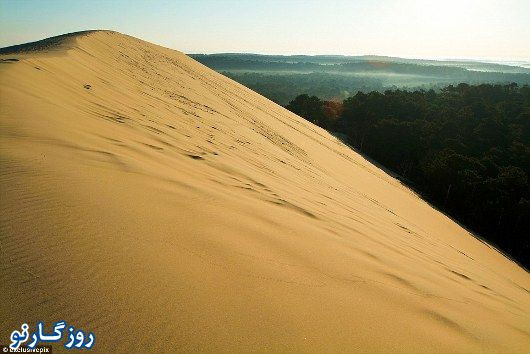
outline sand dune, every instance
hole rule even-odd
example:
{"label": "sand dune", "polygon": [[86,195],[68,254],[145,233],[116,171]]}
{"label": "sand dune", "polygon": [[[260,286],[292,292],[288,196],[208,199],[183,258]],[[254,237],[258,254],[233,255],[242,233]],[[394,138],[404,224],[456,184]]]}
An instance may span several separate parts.
{"label": "sand dune", "polygon": [[96,31],[65,36],[27,46],[3,49],[0,66],[0,193],[0,283],[0,342],[7,345],[10,332],[23,323],[68,321],[96,334],[95,352],[245,351],[336,352],[528,352],[530,345],[530,274],[435,210],[408,189],[319,128],[244,87],[190,59],[187,55],[114,32]]}

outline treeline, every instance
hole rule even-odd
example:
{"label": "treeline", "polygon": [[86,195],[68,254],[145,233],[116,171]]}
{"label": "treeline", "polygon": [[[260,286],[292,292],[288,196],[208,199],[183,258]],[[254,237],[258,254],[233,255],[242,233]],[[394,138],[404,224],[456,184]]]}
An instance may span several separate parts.
{"label": "treeline", "polygon": [[530,70],[522,67],[513,67],[504,65],[475,62],[432,61],[394,58],[348,57],[327,57],[289,56],[283,57],[246,54],[215,54],[211,55],[191,55],[195,59],[214,70],[235,73],[251,72],[271,75],[321,73],[347,75],[362,75],[367,78],[381,78],[386,77],[385,82],[389,87],[393,84],[410,87],[410,82],[414,83],[419,80],[434,83],[438,82],[453,83],[465,82],[473,84],[488,83],[503,83],[514,82],[520,85],[530,84]]}
{"label": "treeline", "polygon": [[490,82],[500,83],[515,82],[521,85],[530,83],[530,73],[515,73],[480,71],[469,70],[461,67],[447,65],[441,66],[390,62],[368,61],[325,65],[321,64],[306,62],[289,63],[283,62],[266,62],[251,60],[236,60],[228,58],[217,58],[213,60],[208,57],[202,59],[202,63],[211,68],[218,71],[237,72],[254,72],[274,74],[291,73],[309,73],[352,74],[362,74],[366,76],[383,75],[406,75],[427,78],[431,81],[444,80],[455,80],[461,82],[475,83]]}
{"label": "treeline", "polygon": [[357,93],[341,102],[325,101],[315,96],[300,95],[286,106],[291,111],[330,131],[344,136],[349,144],[387,168],[399,174],[401,178],[435,206],[510,255],[530,269],[530,185],[528,179],[530,172],[530,86],[477,84],[476,86],[460,84],[456,86],[451,85],[440,90],[419,90],[415,91],[397,90],[388,90],[384,92]]}
{"label": "treeline", "polygon": [[[290,55],[286,56],[278,55],[238,54],[189,54],[192,58],[212,68],[219,70],[264,71],[291,71],[295,70],[324,71],[328,72],[348,70],[348,65],[352,66],[356,71],[364,71],[365,69],[396,68],[397,71],[401,70],[410,71],[416,73],[420,70],[427,70],[432,73],[428,67],[434,68],[435,71],[443,67],[468,69],[472,71],[506,73],[530,73],[530,69],[520,66],[475,61],[408,59],[395,57],[375,56],[318,55],[314,56],[304,55]],[[393,65],[395,64],[408,64],[406,65]]]}

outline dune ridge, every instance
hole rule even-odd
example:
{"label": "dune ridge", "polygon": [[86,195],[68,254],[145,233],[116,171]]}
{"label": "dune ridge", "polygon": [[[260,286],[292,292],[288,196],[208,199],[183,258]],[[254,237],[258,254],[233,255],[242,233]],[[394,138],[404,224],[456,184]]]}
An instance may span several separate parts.
{"label": "dune ridge", "polygon": [[179,52],[112,31],[90,31],[0,50],[0,187],[1,325],[0,343],[8,344],[9,334],[23,323],[66,321],[95,332],[95,352],[268,351],[526,352],[530,346],[530,277],[526,271],[434,209],[406,187],[319,128],[239,84],[211,70]]}

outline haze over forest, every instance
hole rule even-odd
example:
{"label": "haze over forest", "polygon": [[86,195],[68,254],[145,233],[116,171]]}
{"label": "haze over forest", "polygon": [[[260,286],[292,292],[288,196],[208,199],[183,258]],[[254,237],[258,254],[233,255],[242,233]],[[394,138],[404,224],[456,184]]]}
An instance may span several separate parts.
{"label": "haze over forest", "polygon": [[354,0],[181,0],[70,0],[0,0],[0,285],[0,344],[24,349],[45,345],[60,353],[82,348],[94,353],[239,352],[345,353],[527,353],[530,346],[530,26],[528,0]]}
{"label": "haze over forest", "polygon": [[245,54],[191,54],[190,56],[209,67],[228,76],[278,103],[284,105],[300,94],[314,95],[326,100],[342,100],[358,92],[382,91],[394,88],[423,89],[439,89],[450,84],[467,83],[471,84],[490,83],[499,83],[503,84],[515,82],[520,85],[530,84],[530,62],[521,62],[511,65],[474,61],[451,61],[412,59],[375,56],[314,56],[298,55],[288,56]]}

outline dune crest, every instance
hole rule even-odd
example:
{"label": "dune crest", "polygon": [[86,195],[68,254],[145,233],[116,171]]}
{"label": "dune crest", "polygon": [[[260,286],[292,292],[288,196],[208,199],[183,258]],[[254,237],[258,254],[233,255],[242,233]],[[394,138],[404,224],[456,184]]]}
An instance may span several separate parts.
{"label": "dune crest", "polygon": [[235,351],[274,351],[523,352],[530,348],[530,278],[528,273],[434,209],[408,189],[324,131],[261,96],[180,53],[113,31],[91,31],[0,50],[0,186],[1,196],[0,231],[1,281],[0,342],[7,345],[10,332],[24,323],[68,321],[96,334],[95,352]]}

